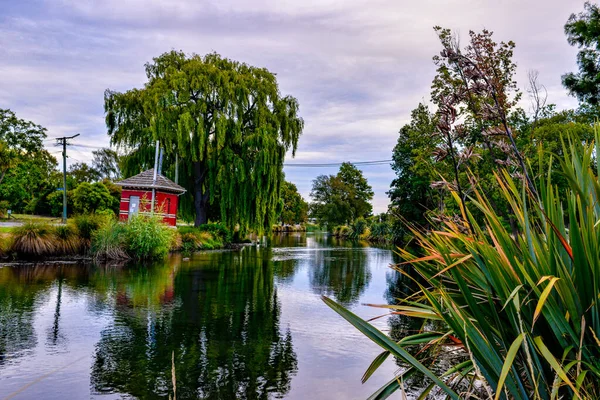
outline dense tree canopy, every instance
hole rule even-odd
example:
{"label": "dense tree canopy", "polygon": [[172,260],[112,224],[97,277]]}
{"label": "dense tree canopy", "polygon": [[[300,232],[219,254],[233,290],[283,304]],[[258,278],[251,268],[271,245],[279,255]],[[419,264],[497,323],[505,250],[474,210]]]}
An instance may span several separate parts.
{"label": "dense tree canopy", "polygon": [[434,160],[434,152],[440,139],[433,135],[436,124],[436,119],[434,114],[430,112],[427,106],[420,103],[417,108],[411,112],[411,122],[403,126],[400,130],[397,143],[393,150],[392,157],[393,161],[391,166],[397,176],[392,182],[388,193],[390,200],[390,209],[407,220],[421,225],[425,225],[425,212],[436,207],[434,200],[435,192],[430,186],[433,181],[438,179],[433,170]]}
{"label": "dense tree canopy", "polygon": [[572,14],[565,25],[564,29],[569,45],[576,46],[580,49],[577,56],[577,61],[580,72],[574,73],[568,73],[562,76],[563,85],[569,90],[569,92],[580,100],[594,106],[600,105],[600,9],[598,5],[586,2],[584,7],[584,11],[578,14]]}
{"label": "dense tree canopy", "polygon": [[[229,228],[239,224],[241,230],[270,227],[274,221],[280,187],[283,180],[282,168],[286,151],[291,150],[293,155],[303,127],[303,121],[298,115],[298,102],[294,97],[281,95],[275,75],[267,70],[230,60],[213,53],[203,56],[195,55],[187,56],[183,52],[171,51],[153,59],[145,68],[148,81],[142,89],[133,89],[123,93],[107,90],[105,94],[106,123],[112,143],[130,150],[124,164],[125,174],[136,173],[153,165],[154,140],[158,140],[165,151],[164,170],[172,176],[176,159],[179,163],[179,182],[193,195],[196,226],[205,223],[210,219],[221,219]],[[183,197],[182,205],[184,213],[191,204]]]}
{"label": "dense tree canopy", "polygon": [[322,175],[317,177],[313,182],[312,190],[310,195],[313,200],[311,207],[311,213],[321,224],[338,225],[348,223],[359,217],[366,217],[370,215],[372,211],[371,201],[374,193],[360,170],[350,163],[343,163],[337,175]]}
{"label": "dense tree canopy", "polygon": [[296,185],[287,181],[284,181],[281,187],[280,202],[280,208],[279,219],[282,224],[288,224],[288,225],[307,222],[308,204],[302,197],[298,191]]}
{"label": "dense tree canopy", "polygon": [[46,137],[46,129],[32,122],[18,118],[12,111],[0,109],[0,198],[8,203],[10,208],[16,212],[35,212],[39,199],[56,188],[59,182],[55,169],[57,165],[56,159],[47,151],[43,147],[43,141]]}
{"label": "dense tree canopy", "polygon": [[121,178],[121,169],[120,171],[121,158],[117,151],[107,148],[101,148],[103,149],[96,150],[92,152],[93,156],[92,167],[98,174],[101,178],[105,179],[116,180]]}

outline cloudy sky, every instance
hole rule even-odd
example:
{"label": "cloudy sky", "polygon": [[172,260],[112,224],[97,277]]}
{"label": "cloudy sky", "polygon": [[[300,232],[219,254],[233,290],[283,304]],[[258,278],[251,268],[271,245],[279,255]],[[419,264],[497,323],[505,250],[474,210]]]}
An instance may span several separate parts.
{"label": "cloudy sky", "polygon": [[[562,28],[570,13],[583,10],[583,0],[391,0],[349,1],[327,0],[313,1],[261,0],[210,1],[194,0],[0,0],[0,108],[10,108],[22,118],[29,119],[48,128],[49,138],[81,133],[76,142],[87,147],[71,147],[71,162],[88,161],[94,146],[108,146],[108,139],[103,121],[103,91],[108,88],[121,91],[142,86],[145,81],[143,65],[153,57],[172,49],[201,54],[214,51],[230,58],[267,68],[277,74],[281,92],[298,97],[305,128],[294,163],[357,161],[389,159],[400,127],[408,120],[411,110],[422,100],[428,101],[429,88],[435,69],[430,59],[440,51],[432,26],[439,25],[456,30],[465,38],[469,30],[491,29],[497,40],[513,40],[518,45],[515,52],[520,88],[525,89],[527,70],[538,70],[541,83],[547,87],[550,101],[561,109],[577,105],[560,84],[560,75],[575,69],[576,50],[567,44]],[[394,175],[387,165],[363,168],[375,192],[375,212],[385,211],[387,204],[386,192]],[[319,174],[336,173],[336,168],[286,168],[287,176],[307,199],[312,180]]]}

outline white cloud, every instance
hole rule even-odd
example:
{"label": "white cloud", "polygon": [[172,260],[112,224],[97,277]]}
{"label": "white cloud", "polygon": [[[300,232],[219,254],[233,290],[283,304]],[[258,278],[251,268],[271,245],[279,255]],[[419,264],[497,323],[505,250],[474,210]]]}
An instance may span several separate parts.
{"label": "white cloud", "polygon": [[[418,2],[379,0],[301,2],[269,0],[248,1],[120,0],[63,0],[59,2],[41,1],[12,3],[0,19],[0,106],[11,108],[21,116],[48,127],[50,136],[81,132],[81,143],[107,144],[103,116],[103,91],[107,88],[122,90],[143,85],[144,79],[143,64],[153,57],[173,48],[201,54],[216,51],[228,57],[268,68],[277,74],[282,92],[298,97],[306,124],[295,162],[325,162],[389,159],[400,126],[408,120],[411,109],[428,96],[431,79],[436,71],[430,59],[440,50],[432,26],[441,25],[458,30],[464,38],[470,29],[479,30],[484,27],[495,31],[496,40],[515,40],[519,84],[524,89],[527,69],[538,69],[541,82],[547,87],[550,101],[561,107],[572,107],[575,103],[561,86],[560,75],[575,68],[575,49],[568,46],[563,33],[563,25],[570,13],[581,10],[583,2],[576,0],[531,1],[505,0],[486,2],[478,0],[422,0]],[[365,174],[376,189],[375,208],[379,213],[387,207],[386,187],[394,176],[388,166],[365,169]],[[287,173],[306,196],[310,190],[310,181],[318,174],[336,172],[307,169]]]}

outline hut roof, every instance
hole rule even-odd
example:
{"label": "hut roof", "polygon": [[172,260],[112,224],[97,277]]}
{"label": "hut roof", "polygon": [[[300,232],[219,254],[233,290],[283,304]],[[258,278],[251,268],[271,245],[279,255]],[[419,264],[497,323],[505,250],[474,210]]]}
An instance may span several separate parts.
{"label": "hut roof", "polygon": [[155,185],[153,182],[154,170],[153,168],[131,177],[115,183],[125,188],[154,189],[182,194],[187,191],[186,189],[172,181],[162,175],[158,174]]}

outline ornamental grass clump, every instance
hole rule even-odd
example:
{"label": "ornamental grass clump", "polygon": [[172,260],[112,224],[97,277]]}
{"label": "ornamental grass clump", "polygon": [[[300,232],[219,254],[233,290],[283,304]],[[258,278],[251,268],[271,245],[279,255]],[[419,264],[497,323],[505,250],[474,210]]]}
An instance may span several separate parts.
{"label": "ornamental grass clump", "polygon": [[81,247],[81,243],[75,227],[67,224],[68,225],[58,225],[54,227],[54,239],[55,251],[57,255],[73,255],[78,253]]}
{"label": "ornamental grass clump", "polygon": [[155,259],[163,257],[168,254],[172,241],[172,237],[175,232],[163,223],[161,218],[157,216],[141,215],[131,216],[126,226],[127,253],[133,258],[138,259]]}
{"label": "ornamental grass clump", "polygon": [[50,225],[30,222],[15,228],[12,233],[12,243],[9,251],[16,253],[20,257],[40,257],[53,255],[56,251],[56,239],[54,235],[53,229]]}
{"label": "ornamental grass clump", "polygon": [[125,224],[113,220],[103,226],[93,233],[90,250],[95,260],[125,260],[130,258],[127,252],[127,228]]}
{"label": "ornamental grass clump", "polygon": [[[390,354],[406,363],[407,368],[377,392],[377,398],[384,398],[400,388],[403,381],[412,375],[419,374],[429,379],[422,391],[422,398],[441,392],[448,398],[460,399],[475,395],[479,398],[508,399],[600,399],[600,243],[600,167],[595,158],[600,150],[597,139],[595,145],[572,144],[565,148],[559,171],[570,184],[566,194],[558,196],[558,188],[551,182],[551,170],[536,184],[537,194],[521,182],[515,182],[508,172],[498,172],[495,178],[516,222],[517,230],[509,229],[494,210],[482,191],[476,189],[469,202],[480,218],[464,208],[461,222],[448,218],[438,231],[427,232],[411,229],[420,250],[418,256],[400,249],[404,262],[395,267],[408,277],[403,268],[410,265],[421,276],[415,281],[420,290],[397,305],[384,305],[394,313],[423,319],[422,330],[397,342],[328,298],[324,298],[325,302],[384,350],[367,370],[365,381]],[[448,354],[450,346],[463,352],[466,359],[441,372],[433,367],[433,360]],[[443,327],[432,330],[432,321]],[[461,201],[454,192],[456,202]]]}

